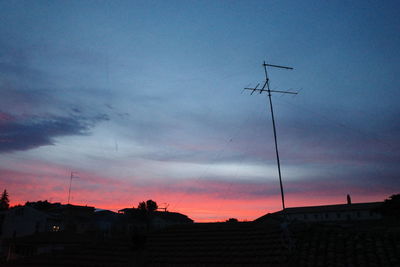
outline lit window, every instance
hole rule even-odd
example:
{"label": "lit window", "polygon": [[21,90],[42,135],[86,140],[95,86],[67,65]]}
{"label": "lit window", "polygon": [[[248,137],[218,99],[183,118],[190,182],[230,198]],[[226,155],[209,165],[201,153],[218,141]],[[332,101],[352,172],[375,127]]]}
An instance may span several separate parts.
{"label": "lit window", "polygon": [[54,225],[52,227],[52,231],[55,232],[56,232],[60,231],[60,226]]}

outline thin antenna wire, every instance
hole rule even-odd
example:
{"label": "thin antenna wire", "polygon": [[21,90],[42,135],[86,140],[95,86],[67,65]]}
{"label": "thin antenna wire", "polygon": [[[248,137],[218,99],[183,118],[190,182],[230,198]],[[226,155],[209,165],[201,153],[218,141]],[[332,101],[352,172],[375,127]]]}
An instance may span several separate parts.
{"label": "thin antenna wire", "polygon": [[78,176],[73,175],[77,173],[72,171],[71,170],[70,181],[69,185],[68,198],[68,202],[66,203],[70,204],[70,198],[72,183],[72,179],[74,178],[78,178]]}
{"label": "thin antenna wire", "polygon": [[258,85],[254,88],[243,88],[246,90],[252,90],[251,94],[252,94],[256,91],[262,94],[263,92],[267,92],[269,100],[269,103],[272,120],[274,138],[275,148],[277,163],[279,179],[281,195],[282,205],[283,211],[285,211],[285,203],[283,186],[281,174],[280,160],[279,155],[278,147],[276,130],[276,126],[272,101],[271,93],[273,92],[285,94],[297,94],[297,92],[284,91],[278,90],[271,90],[270,87],[268,74],[267,70],[267,66],[271,67],[292,70],[294,68],[282,66],[269,64],[267,64],[264,60],[263,64],[265,76],[265,80],[264,84],[261,89],[257,89]]}

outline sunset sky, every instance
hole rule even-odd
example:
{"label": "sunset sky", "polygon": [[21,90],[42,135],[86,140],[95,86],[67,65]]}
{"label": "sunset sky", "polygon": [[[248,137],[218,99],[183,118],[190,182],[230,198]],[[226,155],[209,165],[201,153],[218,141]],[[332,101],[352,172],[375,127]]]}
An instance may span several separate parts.
{"label": "sunset sky", "polygon": [[272,89],[300,91],[298,96],[273,94],[286,201],[287,207],[344,203],[349,193],[354,202],[380,201],[400,191],[400,1],[155,1],[0,1],[0,191],[7,189],[12,205],[39,200],[67,203],[70,171],[77,172],[72,184],[71,203],[115,210],[135,206],[141,201],[151,199],[173,211],[184,213],[196,221],[221,221],[233,217],[242,220],[251,220],[281,208],[279,186],[270,113],[266,95],[242,93],[244,87],[255,85],[264,81],[263,62],[294,67],[293,71],[274,69],[269,71]]}

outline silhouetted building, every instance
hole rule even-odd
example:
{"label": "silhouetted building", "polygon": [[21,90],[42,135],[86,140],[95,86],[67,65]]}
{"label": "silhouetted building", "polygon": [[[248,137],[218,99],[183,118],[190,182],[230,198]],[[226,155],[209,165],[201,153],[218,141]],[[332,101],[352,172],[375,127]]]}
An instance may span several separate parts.
{"label": "silhouetted building", "polygon": [[[138,240],[146,240],[145,236],[151,232],[172,225],[190,224],[194,222],[183,214],[171,212],[146,212],[136,209],[125,209],[118,213],[106,210],[95,211],[94,207],[71,205],[63,205],[59,203],[50,203],[46,201],[39,201],[12,208],[2,214],[4,218],[1,237],[0,258],[5,257],[12,260],[20,258],[31,257],[43,253],[57,253],[61,251],[77,250],[77,246],[87,248],[92,242],[108,242],[114,240],[118,240],[127,245],[123,248],[125,252],[129,250],[129,245],[125,242],[133,242],[135,247]],[[102,246],[102,251],[108,248]]]}
{"label": "silhouetted building", "polygon": [[[347,204],[326,205],[316,206],[294,207],[285,209],[286,216],[289,221],[319,222],[337,222],[354,221],[377,220],[381,219],[382,215],[377,212],[377,208],[381,206],[383,202],[355,203],[351,203],[350,195],[347,198]],[[260,221],[269,216],[283,216],[283,211],[265,215],[255,220]]]}
{"label": "silhouetted building", "polygon": [[95,231],[95,228],[93,224],[93,220],[95,211],[95,207],[86,206],[82,206],[67,204],[68,205],[63,205],[57,211],[61,215],[63,224],[63,230],[69,231],[77,233],[83,233]]}
{"label": "silhouetted building", "polygon": [[64,232],[44,233],[35,239],[24,237],[17,240],[24,244],[40,244],[42,250],[51,245],[58,240],[62,240],[58,247],[64,246],[64,249],[41,255],[34,255],[16,260],[6,266],[20,267],[25,266],[83,266],[87,267],[102,266],[226,266],[349,266],[400,266],[400,255],[398,251],[400,244],[400,233],[397,225],[383,225],[369,221],[361,227],[355,224],[351,224],[346,227],[335,224],[310,224],[299,222],[284,225],[279,215],[260,222],[213,223],[197,223],[172,226],[161,230],[149,232],[140,239],[140,244],[135,240],[126,238],[112,239],[98,239],[72,238]]}
{"label": "silhouetted building", "polygon": [[92,217],[94,213],[94,207],[71,205],[63,205],[59,203],[53,203],[43,202],[38,202],[28,203],[25,205],[12,208],[3,213],[4,216],[0,239],[19,237],[44,232],[71,231],[69,232],[83,233],[92,230]]}
{"label": "silhouetted building", "polygon": [[41,232],[56,231],[60,230],[61,226],[61,221],[60,217],[55,214],[50,213],[42,211],[30,206],[20,206],[9,209],[4,215],[4,219],[1,234],[1,238],[10,238],[23,236],[30,235]]}
{"label": "silhouetted building", "polygon": [[142,210],[134,208],[126,208],[118,211],[120,214],[124,214],[126,219],[130,222],[130,226],[132,231],[140,231],[143,229],[152,230],[161,229],[170,226],[175,225],[190,224],[194,221],[187,216],[183,214],[175,212],[161,211],[146,212]]}

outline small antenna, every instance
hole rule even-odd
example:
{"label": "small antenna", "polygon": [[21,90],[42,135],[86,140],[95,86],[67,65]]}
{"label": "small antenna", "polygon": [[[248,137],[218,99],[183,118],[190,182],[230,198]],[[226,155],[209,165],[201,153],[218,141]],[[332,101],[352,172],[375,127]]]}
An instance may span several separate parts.
{"label": "small antenna", "polygon": [[71,171],[70,178],[69,188],[68,195],[68,202],[66,203],[70,204],[70,198],[72,183],[72,179],[75,178],[80,178],[74,174],[76,174],[76,172]]}
{"label": "small antenna", "polygon": [[160,207],[157,209],[162,210],[164,210],[164,212],[167,212],[167,207],[168,209],[169,205],[168,203],[161,203],[164,204],[164,207]]}
{"label": "small antenna", "polygon": [[251,95],[256,91],[262,94],[263,92],[267,92],[268,94],[270,106],[271,115],[272,119],[273,131],[274,135],[275,147],[277,162],[280,186],[281,195],[283,211],[285,210],[285,206],[284,193],[282,181],[281,172],[280,162],[278,148],[277,140],[276,129],[274,114],[272,102],[271,93],[275,93],[290,94],[296,95],[298,93],[296,92],[276,90],[271,90],[270,87],[268,74],[267,69],[267,67],[281,68],[282,69],[293,70],[293,68],[284,66],[269,64],[268,64],[264,61],[262,66],[264,67],[265,79],[265,81],[261,89],[258,88],[259,84],[256,87],[252,88],[244,88],[244,90],[252,90]]}

